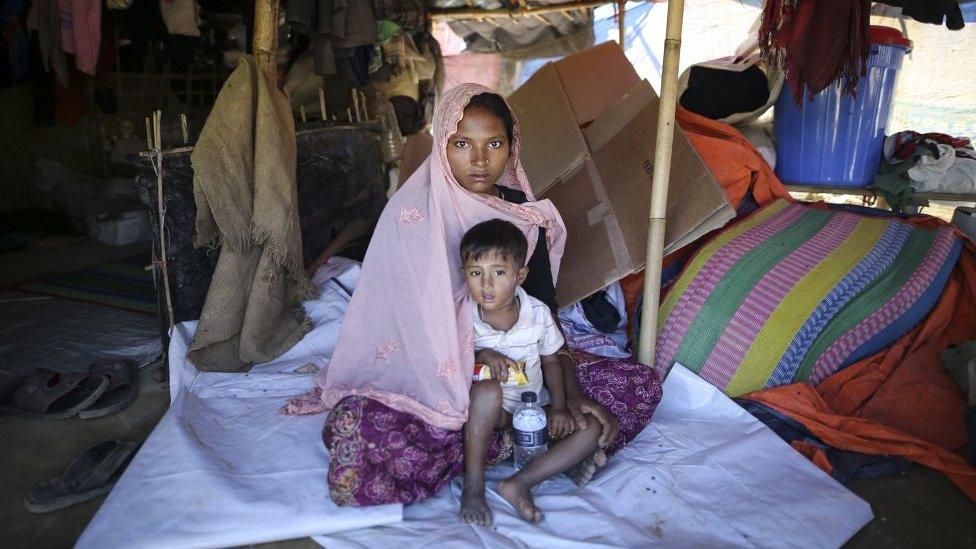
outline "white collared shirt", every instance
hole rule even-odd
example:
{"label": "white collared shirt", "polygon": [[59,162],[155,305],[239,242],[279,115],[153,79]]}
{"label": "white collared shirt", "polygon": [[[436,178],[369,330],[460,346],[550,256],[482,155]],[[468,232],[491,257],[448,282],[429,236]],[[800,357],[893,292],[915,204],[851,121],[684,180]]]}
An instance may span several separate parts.
{"label": "white collared shirt", "polygon": [[503,408],[511,414],[521,401],[521,393],[533,390],[538,396],[538,404],[544,405],[549,403],[548,393],[544,389],[544,382],[540,356],[554,355],[564,345],[564,339],[553,319],[550,309],[543,303],[537,299],[528,295],[519,285],[516,289],[516,295],[519,301],[519,316],[512,328],[506,331],[496,330],[481,318],[480,305],[472,307],[473,324],[475,333],[474,344],[475,350],[492,349],[516,361],[524,361],[528,384],[520,387],[503,387]]}

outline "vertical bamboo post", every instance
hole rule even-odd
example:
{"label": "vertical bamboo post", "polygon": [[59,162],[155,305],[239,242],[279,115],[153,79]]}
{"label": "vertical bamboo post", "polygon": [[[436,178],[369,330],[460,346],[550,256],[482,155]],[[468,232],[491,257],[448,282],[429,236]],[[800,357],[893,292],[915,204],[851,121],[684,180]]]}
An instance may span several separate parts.
{"label": "vertical bamboo post", "polygon": [[359,100],[356,89],[352,87],[351,92],[351,97],[357,122],[362,122],[360,110]]}
{"label": "vertical bamboo post", "polygon": [[625,36],[626,28],[626,0],[623,0],[618,3],[618,36],[619,42],[622,48],[626,49],[626,34]]}
{"label": "vertical bamboo post", "polygon": [[155,157],[151,159],[156,163],[157,189],[157,206],[160,258],[159,263],[163,281],[168,324],[168,328],[172,329],[175,323],[174,312],[171,295],[170,283],[168,275],[168,258],[166,242],[165,209],[163,185],[164,185],[163,168],[163,155],[161,137],[161,122],[162,118],[161,111],[157,110],[153,113],[152,119],[153,151]]}
{"label": "vertical bamboo post", "polygon": [[187,117],[185,113],[181,113],[180,118],[182,135],[184,144],[189,144],[188,122]]}
{"label": "vertical bamboo post", "polygon": [[684,0],[669,0],[668,5],[660,102],[658,114],[655,155],[652,176],[652,191],[643,296],[643,305],[639,341],[638,357],[640,362],[653,366],[656,341],[666,217],[666,212],[677,99],[677,85]]}
{"label": "vertical bamboo post", "polygon": [[253,53],[260,68],[270,75],[274,76],[276,65],[275,51],[276,53],[278,24],[280,12],[280,0],[255,0],[254,15],[254,27],[252,47]]}

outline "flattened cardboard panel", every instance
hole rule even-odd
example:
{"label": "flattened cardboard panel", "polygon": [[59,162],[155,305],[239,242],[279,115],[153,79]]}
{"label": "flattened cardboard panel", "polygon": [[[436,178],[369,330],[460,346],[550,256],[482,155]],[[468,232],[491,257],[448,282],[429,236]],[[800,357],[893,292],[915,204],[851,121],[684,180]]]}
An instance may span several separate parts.
{"label": "flattened cardboard panel", "polygon": [[554,63],[566,97],[575,115],[577,126],[583,126],[596,119],[611,107],[619,97],[625,94],[640,82],[640,78],[628,60],[619,44],[611,41],[592,47],[564,58]]}
{"label": "flattened cardboard panel", "polygon": [[507,99],[520,122],[523,148],[522,162],[533,191],[537,197],[543,194],[551,184],[578,167],[587,154],[586,144],[575,121],[572,109],[563,94],[555,67],[550,63],[538,71]]}
{"label": "flattened cardboard panel", "polygon": [[656,94],[647,80],[642,80],[638,85],[631,89],[628,93],[617,100],[612,107],[596,120],[582,130],[586,141],[591,151],[600,149],[620,131],[642,110],[649,104],[657,101]]}
{"label": "flattened cardboard panel", "polygon": [[[604,279],[618,275],[613,252],[603,217],[611,215],[608,210],[603,216],[593,210],[600,202],[595,192],[586,166],[575,174],[551,187],[546,197],[557,205],[568,231],[557,287],[557,302],[562,306],[568,305],[593,292],[592,288],[601,288],[613,280]],[[588,293],[579,293],[588,289]]]}
{"label": "flattened cardboard panel", "polygon": [[[587,244],[575,243],[573,249],[585,247],[587,255],[574,255],[568,243],[557,288],[557,299],[560,304],[567,305],[628,274],[642,269],[646,262],[646,249],[657,119],[658,101],[650,87],[637,91],[643,98],[632,94],[631,100],[618,103],[595,123],[602,125],[595,132],[616,132],[610,137],[597,137],[607,141],[591,155],[597,176],[588,176],[585,169],[572,180],[583,179],[592,187],[595,179],[602,183],[602,189],[592,194],[593,203],[570,202],[565,194],[569,192],[562,183],[555,185],[548,194],[565,218],[571,209],[573,222],[565,220],[571,239],[586,239]],[[723,192],[695,152],[682,131],[677,129],[674,136],[665,243],[666,254],[725,224],[735,215]],[[621,128],[619,122],[643,101],[644,105]],[[592,224],[598,216],[602,223]],[[588,212],[585,220],[580,212]],[[612,123],[603,121],[612,117]],[[616,233],[607,230],[617,228]]]}
{"label": "flattened cardboard panel", "polygon": [[667,210],[668,220],[682,218],[682,223],[678,225],[667,224],[664,253],[670,253],[696,240],[711,231],[720,228],[735,217],[736,213],[725,194],[690,143],[680,126],[675,129]]}

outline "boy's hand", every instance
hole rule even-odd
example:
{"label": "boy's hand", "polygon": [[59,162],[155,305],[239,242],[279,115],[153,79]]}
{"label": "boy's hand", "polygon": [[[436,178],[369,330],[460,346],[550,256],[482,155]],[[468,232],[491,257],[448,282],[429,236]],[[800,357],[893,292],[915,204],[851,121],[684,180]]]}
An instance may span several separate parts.
{"label": "boy's hand", "polygon": [[575,422],[567,409],[559,409],[551,408],[549,415],[549,424],[548,426],[549,436],[554,439],[560,439],[569,435],[575,431]]}
{"label": "boy's hand", "polygon": [[517,368],[517,363],[499,352],[492,349],[482,349],[476,353],[476,362],[487,365],[490,369],[492,378],[503,383],[508,380],[508,376],[509,368]]}

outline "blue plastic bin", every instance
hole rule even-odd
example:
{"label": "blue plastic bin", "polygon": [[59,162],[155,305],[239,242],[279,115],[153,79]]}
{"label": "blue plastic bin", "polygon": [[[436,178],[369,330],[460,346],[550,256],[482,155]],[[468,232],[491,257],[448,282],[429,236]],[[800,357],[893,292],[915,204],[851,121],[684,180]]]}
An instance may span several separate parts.
{"label": "blue plastic bin", "polygon": [[883,144],[893,104],[892,99],[896,78],[904,57],[913,44],[897,30],[889,27],[871,26],[870,31],[870,53],[867,63],[867,74],[858,81],[856,97],[841,93],[845,82],[838,80],[810,100],[806,95],[799,106],[795,103],[789,82],[785,84],[775,106],[774,127],[777,139],[776,173],[784,183],[844,187],[863,187],[871,184],[877,172],[881,158]]}

